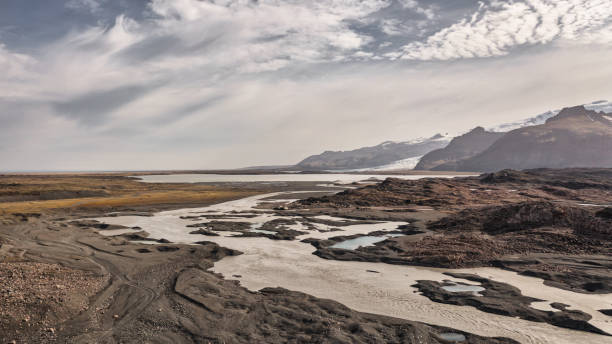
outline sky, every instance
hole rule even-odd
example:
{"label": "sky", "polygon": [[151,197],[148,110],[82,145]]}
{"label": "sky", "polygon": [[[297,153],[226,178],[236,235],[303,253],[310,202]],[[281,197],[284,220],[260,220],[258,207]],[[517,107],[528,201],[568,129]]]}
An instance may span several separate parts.
{"label": "sky", "polygon": [[402,141],[442,133],[459,134],[479,125],[488,127],[564,107],[612,98],[612,0],[429,0],[0,0],[0,171],[35,170],[108,170],[207,169],[292,164],[325,150],[347,150],[391,140]]}

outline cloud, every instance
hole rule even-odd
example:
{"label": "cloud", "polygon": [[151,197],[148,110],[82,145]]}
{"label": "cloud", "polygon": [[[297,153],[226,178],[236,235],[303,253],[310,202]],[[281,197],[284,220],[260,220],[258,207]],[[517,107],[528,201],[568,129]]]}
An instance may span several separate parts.
{"label": "cloud", "polygon": [[10,80],[19,79],[23,78],[27,76],[31,67],[36,63],[36,60],[31,56],[10,51],[0,41],[0,68],[3,72],[3,78]]}
{"label": "cloud", "polygon": [[[325,61],[340,61],[372,41],[372,37],[355,31],[350,27],[350,21],[362,19],[389,5],[391,0],[369,0],[363,1],[329,0],[313,2],[297,1],[228,1],[154,0],[150,6],[151,11],[159,17],[155,22],[156,27],[161,29],[166,36],[174,37],[181,45],[183,49],[198,52],[193,48],[204,42],[203,48],[208,49],[205,60],[196,58],[190,60],[191,63],[206,64],[211,66],[237,68],[243,72],[254,72],[274,70],[284,67],[290,63],[313,63]],[[215,42],[211,48],[208,42]],[[234,65],[228,66],[231,61]]]}
{"label": "cloud", "polygon": [[499,56],[506,55],[514,48],[525,45],[545,44],[552,42],[568,42],[585,45],[594,43],[609,44],[612,40],[612,2],[597,0],[546,0],[502,1],[492,0],[489,4],[482,3],[478,11],[456,23],[439,31],[424,41],[414,42],[405,45],[400,53],[395,55],[408,60],[446,60],[464,58]]}
{"label": "cloud", "polygon": [[[347,149],[394,139],[400,140],[429,135],[443,130],[460,131],[475,125],[492,125],[556,108],[610,97],[610,48],[595,46],[610,37],[608,2],[574,1],[572,7],[562,7],[553,1],[489,2],[463,21],[444,11],[445,1],[432,2],[400,0],[323,0],[319,1],[275,0],[152,0],[141,17],[120,14],[76,28],[65,35],[21,51],[0,44],[0,70],[9,71],[0,74],[0,158],[10,169],[208,168],[291,163],[324,149]],[[511,54],[516,46],[546,44],[545,49],[535,49],[527,54]],[[423,41],[413,42],[422,33],[438,32]],[[101,18],[111,2],[99,2]],[[422,63],[421,60],[459,59],[452,63],[441,61]],[[501,56],[493,59],[470,59],[470,57]]]}
{"label": "cloud", "polygon": [[404,8],[412,9],[418,13],[424,15],[427,19],[432,20],[436,17],[435,8],[435,6],[422,7],[417,0],[398,0]]}
{"label": "cloud", "polygon": [[87,11],[91,13],[96,13],[100,11],[101,7],[101,2],[105,0],[70,0],[65,3],[65,7],[74,10],[83,11]]}
{"label": "cloud", "polygon": [[75,119],[85,124],[90,125],[101,123],[116,110],[125,105],[136,100],[158,86],[155,85],[129,85],[107,90],[97,90],[89,93],[83,94],[71,99],[54,103],[53,106],[57,114]]}

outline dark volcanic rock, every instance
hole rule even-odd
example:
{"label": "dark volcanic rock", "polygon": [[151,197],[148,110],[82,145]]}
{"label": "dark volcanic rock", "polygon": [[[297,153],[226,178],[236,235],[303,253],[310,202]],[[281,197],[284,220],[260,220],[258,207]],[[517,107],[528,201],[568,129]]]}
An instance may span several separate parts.
{"label": "dark volcanic rock", "polygon": [[80,220],[78,221],[71,221],[70,224],[78,227],[85,228],[93,228],[101,230],[112,230],[126,229],[130,228],[125,226],[119,225],[113,225],[102,223],[96,220]]}
{"label": "dark volcanic rock", "polygon": [[[248,222],[221,221],[214,220],[214,221],[202,223],[199,223],[187,225],[187,227],[194,228],[198,228],[202,227],[210,230],[217,231],[240,231],[247,230],[251,228],[252,224]],[[194,234],[199,234],[198,232]]]}
{"label": "dark volcanic rock", "polygon": [[604,219],[611,220],[612,220],[612,207],[608,207],[606,208],[601,210],[596,213],[596,216]]}
{"label": "dark volcanic rock", "polygon": [[197,234],[209,236],[218,236],[220,235],[208,229],[200,228],[200,229],[193,231],[189,232],[189,234]]}
{"label": "dark volcanic rock", "polygon": [[597,169],[593,168],[589,169],[580,168],[564,169],[548,169],[543,168],[519,171],[507,169],[496,172],[483,174],[480,178],[481,182],[488,185],[503,184],[508,184],[539,185],[539,187],[561,187],[572,190],[589,189],[612,190],[612,169]]}
{"label": "dark volcanic rock", "polygon": [[274,240],[294,240],[298,236],[308,233],[291,229],[276,229],[273,234],[271,233],[253,232],[247,231],[235,236],[236,237],[265,237]]}
{"label": "dark volcanic rock", "polygon": [[310,198],[296,202],[291,206],[295,207],[322,206],[347,207],[356,206],[358,207],[369,206],[401,206],[414,205],[437,206],[447,205],[452,201],[447,198],[433,197],[438,191],[443,192],[454,188],[452,180],[447,183],[436,180],[426,180],[414,181],[389,178],[380,183],[353,190],[346,190],[331,196],[325,196],[317,198]]}
{"label": "dark volcanic rock", "polygon": [[507,258],[492,262],[493,266],[515,271],[519,274],[543,279],[545,284],[555,287],[581,293],[590,293],[605,294],[612,293],[612,262],[604,256],[596,256],[588,257],[576,255],[557,257],[559,256],[544,257],[540,256],[535,259],[521,258]]}
{"label": "dark volcanic rock", "polygon": [[451,231],[476,230],[491,234],[497,234],[543,227],[564,227],[573,229],[578,233],[584,235],[601,235],[608,236],[612,231],[612,222],[595,216],[592,212],[580,207],[557,204],[550,202],[539,201],[537,202],[525,202],[514,204],[488,207],[477,209],[470,208],[432,223],[428,227],[432,229]]}
{"label": "dark volcanic rock", "polygon": [[472,281],[479,282],[481,287],[486,288],[479,295],[469,292],[451,292],[442,288],[445,284],[440,282],[420,280],[415,286],[427,297],[433,301],[442,303],[474,307],[485,312],[520,318],[531,321],[544,322],[561,327],[603,334],[607,333],[588,323],[592,316],[580,311],[566,309],[565,305],[555,304],[556,312],[544,311],[529,307],[532,302],[544,301],[522,295],[519,289],[507,284],[490,280],[476,275],[453,273],[446,273],[447,275]]}
{"label": "dark volcanic rock", "polygon": [[180,249],[179,247],[172,246],[158,245],[160,246],[156,246],[157,251],[162,252],[172,252],[176,251]]}
{"label": "dark volcanic rock", "polygon": [[184,313],[189,314],[189,321],[181,320],[182,330],[198,340],[205,342],[201,329],[207,329],[206,334],[219,342],[236,343],[429,343],[436,344],[449,343],[439,338],[438,334],[452,332],[464,335],[467,343],[517,343],[512,340],[500,338],[486,338],[446,328],[386,317],[355,312],[339,303],[280,288],[265,288],[256,294],[235,286],[234,282],[221,280],[217,277],[200,269],[186,269],[179,274],[174,285],[174,291],[189,302],[180,303]]}
{"label": "dark volcanic rock", "polygon": [[479,177],[467,177],[447,179],[434,179],[406,180],[389,178],[380,183],[338,193],[334,195],[307,199],[292,203],[290,207],[295,208],[332,207],[337,208],[360,207],[398,207],[427,206],[438,208],[455,208],[479,205],[494,205],[523,202],[531,200],[561,200],[581,203],[608,204],[612,198],[612,169],[565,169],[561,170],[539,169],[523,171],[506,170],[494,173],[483,174]]}

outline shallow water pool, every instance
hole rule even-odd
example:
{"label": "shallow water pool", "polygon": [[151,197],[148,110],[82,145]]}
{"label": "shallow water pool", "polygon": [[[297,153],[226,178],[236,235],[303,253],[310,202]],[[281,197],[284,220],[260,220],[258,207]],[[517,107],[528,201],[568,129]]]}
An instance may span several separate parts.
{"label": "shallow water pool", "polygon": [[474,285],[454,284],[455,285],[443,286],[442,287],[443,289],[447,291],[456,293],[457,292],[474,292],[472,293],[477,294],[480,292],[485,290],[486,289],[480,286]]}
{"label": "shallow water pool", "polygon": [[462,334],[458,333],[441,333],[437,335],[442,339],[449,341],[459,342],[463,342],[466,341],[466,337]]}
{"label": "shallow water pool", "polygon": [[350,250],[354,250],[360,247],[372,246],[377,243],[385,240],[389,238],[394,237],[402,236],[402,234],[389,234],[382,236],[362,236],[357,238],[351,239],[337,243],[331,246],[331,248],[334,248]]}

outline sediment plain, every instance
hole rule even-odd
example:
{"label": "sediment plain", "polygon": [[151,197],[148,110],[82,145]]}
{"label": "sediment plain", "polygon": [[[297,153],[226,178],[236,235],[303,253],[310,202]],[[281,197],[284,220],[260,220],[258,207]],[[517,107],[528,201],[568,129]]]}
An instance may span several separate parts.
{"label": "sediment plain", "polygon": [[[389,179],[381,183],[343,184],[306,182],[258,183],[167,184],[141,183],[125,175],[11,175],[2,177],[3,196],[0,235],[1,285],[11,285],[0,294],[0,328],[5,342],[90,342],[111,343],[144,342],[229,343],[253,342],[476,343],[605,343],[610,340],[612,299],[610,292],[610,203],[612,188],[611,170],[568,170],[506,171],[474,177],[407,180]],[[352,249],[333,248],[336,244],[367,237],[383,237],[377,243]],[[448,291],[445,287],[460,285],[485,287],[481,293]]]}

